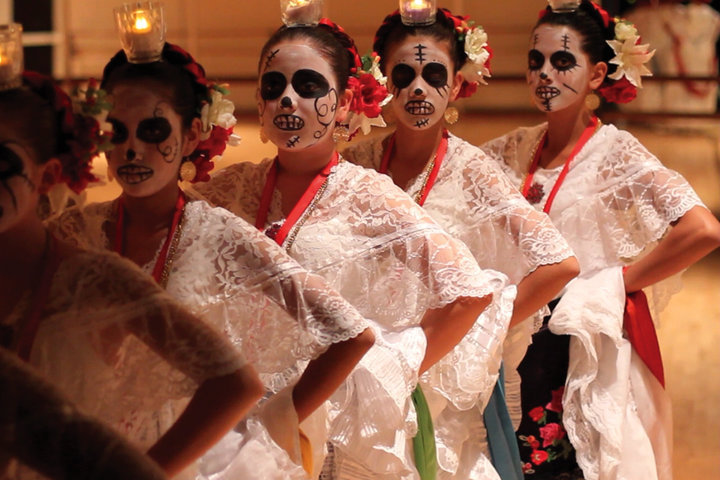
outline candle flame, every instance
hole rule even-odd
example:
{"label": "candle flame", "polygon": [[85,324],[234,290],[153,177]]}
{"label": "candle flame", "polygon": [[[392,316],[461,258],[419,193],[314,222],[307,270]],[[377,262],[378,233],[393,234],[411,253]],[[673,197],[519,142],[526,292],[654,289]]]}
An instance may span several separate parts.
{"label": "candle flame", "polygon": [[411,5],[411,7],[415,9],[419,9],[427,7],[428,5],[426,0],[412,0]]}
{"label": "candle flame", "polygon": [[135,18],[133,27],[133,31],[137,33],[144,33],[150,31],[152,27],[145,14],[146,13],[142,11],[138,11],[133,14]]}
{"label": "candle flame", "polygon": [[290,0],[288,6],[292,8],[302,7],[305,6],[310,3],[310,0]]}

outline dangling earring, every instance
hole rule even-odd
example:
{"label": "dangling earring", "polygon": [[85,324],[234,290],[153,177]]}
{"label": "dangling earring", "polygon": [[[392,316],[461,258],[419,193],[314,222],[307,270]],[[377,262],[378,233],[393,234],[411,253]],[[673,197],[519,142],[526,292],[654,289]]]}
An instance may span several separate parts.
{"label": "dangling earring", "polygon": [[259,134],[261,142],[264,144],[268,143],[269,140],[266,135],[262,127],[261,127],[259,131]]}
{"label": "dangling earring", "polygon": [[445,110],[444,114],[444,118],[447,124],[452,125],[453,125],[458,122],[459,118],[459,112],[457,108],[453,107],[449,107]]}
{"label": "dangling earring", "polygon": [[588,94],[585,99],[585,105],[588,109],[592,111],[596,110],[600,107],[601,103],[600,97],[597,93],[593,91]]}
{"label": "dangling earring", "polygon": [[190,159],[185,159],[181,165],[179,174],[182,181],[189,182],[195,179],[197,173],[197,169],[194,163]]}
{"label": "dangling earring", "polygon": [[347,141],[349,137],[349,132],[348,127],[344,125],[336,122],[333,132],[333,138],[334,142]]}

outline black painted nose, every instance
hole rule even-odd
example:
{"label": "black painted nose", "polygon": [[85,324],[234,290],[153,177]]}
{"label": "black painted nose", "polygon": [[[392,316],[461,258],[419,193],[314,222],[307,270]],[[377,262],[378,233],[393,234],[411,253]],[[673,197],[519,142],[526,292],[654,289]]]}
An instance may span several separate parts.
{"label": "black painted nose", "polygon": [[422,95],[423,91],[421,90],[423,89],[417,88],[414,90],[414,94],[417,95]]}
{"label": "black painted nose", "polygon": [[136,152],[132,149],[128,149],[126,153],[126,159],[130,161],[134,160],[136,156]]}
{"label": "black painted nose", "polygon": [[549,77],[548,76],[547,73],[543,72],[540,75],[540,79],[545,80]]}
{"label": "black painted nose", "polygon": [[292,105],[292,101],[290,97],[286,96],[282,98],[280,103],[282,107],[287,108],[291,107]]}

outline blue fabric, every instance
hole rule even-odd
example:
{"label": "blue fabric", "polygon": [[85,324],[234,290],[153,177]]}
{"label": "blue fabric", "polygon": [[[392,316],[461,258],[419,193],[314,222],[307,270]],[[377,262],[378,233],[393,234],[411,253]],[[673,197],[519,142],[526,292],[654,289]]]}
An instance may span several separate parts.
{"label": "blue fabric", "polygon": [[412,394],[412,399],[417,413],[418,433],[413,439],[413,445],[414,457],[417,470],[422,480],[435,480],[436,478],[438,467],[437,461],[436,446],[434,435],[434,429],[428,405],[420,386],[418,385]]}
{"label": "blue fabric", "polygon": [[484,423],[487,433],[487,440],[492,462],[502,480],[523,480],[522,463],[516,437],[505,400],[504,385],[504,366],[501,365],[499,377],[487,406],[483,414]]}

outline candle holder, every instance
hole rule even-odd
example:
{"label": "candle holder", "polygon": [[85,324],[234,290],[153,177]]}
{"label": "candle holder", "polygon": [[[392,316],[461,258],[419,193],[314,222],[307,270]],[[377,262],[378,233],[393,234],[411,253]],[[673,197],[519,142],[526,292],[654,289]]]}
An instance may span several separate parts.
{"label": "candle holder", "polygon": [[437,6],[436,0],[399,0],[399,7],[402,23],[408,26],[425,26],[433,24],[436,20]]}
{"label": "candle holder", "polygon": [[19,87],[22,83],[22,74],[24,66],[22,39],[22,25],[17,23],[13,23],[6,25],[0,25],[0,91]]}
{"label": "candle holder", "polygon": [[288,27],[315,26],[317,25],[322,16],[323,5],[322,0],[280,0],[280,5],[283,23]]}
{"label": "candle holder", "polygon": [[115,8],[114,13],[122,46],[130,63],[148,63],[160,60],[165,42],[166,28],[164,20],[164,13],[163,4],[159,2],[146,1],[128,4]]}
{"label": "candle holder", "polygon": [[574,12],[574,11],[578,10],[581,0],[548,0],[548,4],[549,4],[553,12],[560,13]]}

